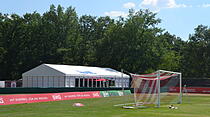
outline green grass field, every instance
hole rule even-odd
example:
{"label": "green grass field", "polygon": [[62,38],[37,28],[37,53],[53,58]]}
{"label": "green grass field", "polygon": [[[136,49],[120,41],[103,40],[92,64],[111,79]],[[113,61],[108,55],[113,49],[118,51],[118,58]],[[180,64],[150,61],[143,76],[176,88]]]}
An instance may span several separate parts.
{"label": "green grass field", "polygon": [[[187,97],[183,97],[183,104],[177,104],[178,109],[176,110],[168,109],[168,105],[163,105],[159,108],[155,108],[135,109],[124,109],[121,107],[117,107],[112,105],[123,103],[124,102],[124,98],[118,97],[98,98],[88,99],[68,100],[64,101],[48,102],[36,103],[26,104],[8,105],[0,106],[0,117],[210,117],[210,96],[189,96]],[[76,102],[79,102],[84,104],[86,106],[82,107],[73,107],[72,104]]]}

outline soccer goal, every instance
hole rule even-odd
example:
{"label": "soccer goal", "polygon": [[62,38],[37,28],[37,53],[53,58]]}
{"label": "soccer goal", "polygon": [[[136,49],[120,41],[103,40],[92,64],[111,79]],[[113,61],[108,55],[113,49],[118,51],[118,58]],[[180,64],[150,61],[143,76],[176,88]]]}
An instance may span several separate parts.
{"label": "soccer goal", "polygon": [[[139,106],[151,106],[160,107],[160,105],[171,104],[178,104],[182,103],[182,78],[181,73],[177,72],[167,71],[163,70],[159,70],[155,72],[150,74],[145,74],[141,75],[135,74],[131,74],[132,78],[131,87],[133,90],[134,104],[136,107]],[[180,90],[175,92],[174,93],[173,88],[177,88],[178,86]]]}

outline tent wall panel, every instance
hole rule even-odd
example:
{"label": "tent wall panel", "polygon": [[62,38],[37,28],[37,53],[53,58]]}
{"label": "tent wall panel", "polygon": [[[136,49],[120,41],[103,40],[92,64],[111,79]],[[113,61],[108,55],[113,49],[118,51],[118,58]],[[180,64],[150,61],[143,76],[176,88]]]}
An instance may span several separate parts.
{"label": "tent wall panel", "polygon": [[35,77],[32,77],[32,87],[38,87],[38,79],[35,75]]}
{"label": "tent wall panel", "polygon": [[33,78],[29,76],[27,77],[28,81],[27,80],[28,84],[27,86],[29,87],[32,87],[33,83]]}
{"label": "tent wall panel", "polygon": [[49,85],[49,87],[53,87],[54,85],[54,79],[51,75],[48,79]]}
{"label": "tent wall panel", "polygon": [[65,77],[65,87],[70,87],[70,78],[69,77]]}
{"label": "tent wall panel", "polygon": [[119,80],[118,78],[115,78],[115,87],[120,87]]}
{"label": "tent wall panel", "polygon": [[49,87],[49,77],[48,76],[44,76],[43,79],[43,88],[45,88]]}
{"label": "tent wall panel", "polygon": [[125,79],[125,83],[126,81],[125,86],[125,87],[129,87],[129,79]]}
{"label": "tent wall panel", "polygon": [[23,77],[22,84],[23,82],[22,86],[24,87],[28,87],[28,79],[25,75],[25,77]]}
{"label": "tent wall panel", "polygon": [[75,87],[75,77],[73,76],[69,77],[68,76],[69,82],[69,87]]}
{"label": "tent wall panel", "polygon": [[[62,77],[64,76],[35,76],[29,77],[31,76],[26,77],[26,75],[23,79],[23,87],[38,87],[42,88],[53,87],[75,87],[76,85],[75,83],[77,83],[77,86],[78,87],[109,87],[107,83],[103,81],[93,82],[92,79],[88,78],[71,76]],[[114,87],[129,87],[129,79],[127,78],[121,79],[123,78],[116,78],[114,79],[113,79],[115,83]],[[77,79],[77,82],[75,80]],[[92,85],[95,84],[94,86]],[[89,80],[86,80],[87,79]]]}
{"label": "tent wall panel", "polygon": [[71,79],[71,83],[70,87],[75,87],[75,78],[73,78]]}
{"label": "tent wall panel", "polygon": [[53,76],[53,87],[58,87],[59,85],[59,79],[56,75],[54,78]]}
{"label": "tent wall panel", "polygon": [[59,87],[65,87],[65,77],[64,76],[60,76],[59,79]]}
{"label": "tent wall panel", "polygon": [[38,86],[36,87],[43,87],[43,78],[44,77],[40,76],[38,77],[37,78]]}

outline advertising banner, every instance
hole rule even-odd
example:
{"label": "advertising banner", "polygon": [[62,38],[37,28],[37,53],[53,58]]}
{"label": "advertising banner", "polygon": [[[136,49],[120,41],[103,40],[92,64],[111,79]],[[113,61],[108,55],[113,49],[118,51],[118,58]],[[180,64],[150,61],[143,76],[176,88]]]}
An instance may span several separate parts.
{"label": "advertising banner", "polygon": [[[194,87],[187,87],[181,90],[184,92],[191,93],[210,93],[210,88]],[[181,88],[177,87],[172,87],[168,90],[171,92],[179,92],[179,89]]]}
{"label": "advertising banner", "polygon": [[129,95],[131,94],[131,91],[130,90],[126,90],[122,91],[113,90],[111,91],[100,91],[101,96],[104,97],[116,96],[120,96]]}
{"label": "advertising banner", "polygon": [[40,94],[33,94],[17,95],[4,95],[0,96],[0,105],[7,105],[14,104],[27,103],[44,102],[51,101],[68,100],[74,99],[91,98],[97,98],[101,97],[100,92],[101,91],[95,91],[91,92],[76,92],[60,93],[56,93]]}

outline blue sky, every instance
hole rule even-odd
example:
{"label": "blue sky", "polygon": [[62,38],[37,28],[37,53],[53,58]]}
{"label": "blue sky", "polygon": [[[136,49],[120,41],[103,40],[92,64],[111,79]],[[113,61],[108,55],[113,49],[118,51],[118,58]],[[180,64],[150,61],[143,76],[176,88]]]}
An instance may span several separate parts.
{"label": "blue sky", "polygon": [[126,16],[130,7],[136,10],[148,8],[152,11],[157,13],[158,18],[162,19],[162,23],[158,26],[165,29],[171,33],[182,38],[183,40],[187,40],[189,35],[194,33],[194,28],[201,24],[208,26],[210,26],[210,0],[1,0],[0,8],[0,12],[4,14],[10,14],[15,13],[19,15],[22,15],[26,13],[30,13],[36,11],[41,14],[49,10],[49,5],[53,4],[57,6],[59,4],[65,8],[72,6],[76,8],[78,15],[84,15],[103,16],[107,15],[113,18],[117,18],[119,16]]}

